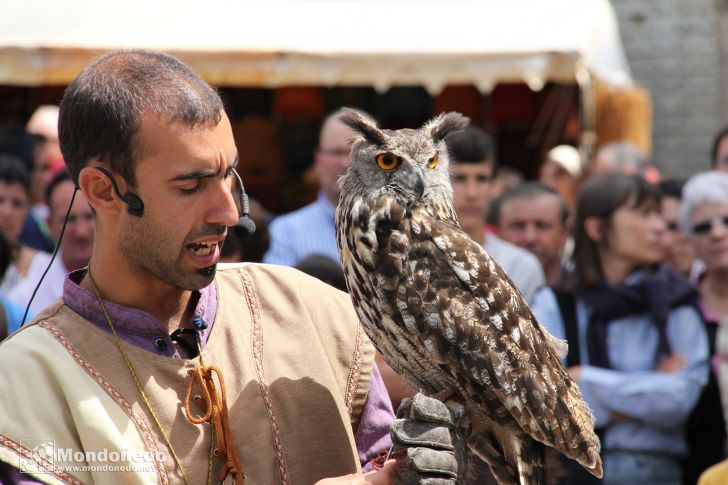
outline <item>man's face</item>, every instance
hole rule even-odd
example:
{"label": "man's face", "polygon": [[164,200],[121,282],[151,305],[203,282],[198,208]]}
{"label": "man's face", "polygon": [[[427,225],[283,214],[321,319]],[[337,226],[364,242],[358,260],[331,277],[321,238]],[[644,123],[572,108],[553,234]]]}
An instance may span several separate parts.
{"label": "man's face", "polygon": [[714,169],[719,171],[728,172],[728,136],[724,136],[721,140],[718,146],[718,150],[717,150]]}
{"label": "man's face", "polygon": [[321,188],[332,203],[337,202],[339,193],[338,178],[344,174],[350,163],[349,157],[351,149],[350,140],[358,135],[351,128],[336,120],[330,120],[323,126],[320,136],[320,141],[315,156],[315,168]]}
{"label": "man's face", "polygon": [[132,271],[144,278],[153,277],[173,288],[183,290],[197,290],[210,284],[214,277],[216,265],[220,258],[220,247],[226,235],[226,228],[236,223],[239,215],[231,189],[234,178],[231,171],[237,163],[238,155],[228,117],[223,112],[221,121],[215,126],[206,125],[192,128],[153,114],[143,115],[138,137],[144,152],[136,164],[137,192],[145,204],[142,218],[125,213],[120,219],[119,246]]}
{"label": "man's face", "polygon": [[484,225],[490,201],[490,197],[493,175],[493,163],[489,159],[476,163],[453,163],[450,168],[451,180],[454,192],[454,204],[460,224],[466,232],[476,231]]}
{"label": "man's face", "polygon": [[[68,270],[72,271],[86,266],[92,255],[94,232],[94,215],[83,194],[80,190],[76,195],[73,207],[70,212],[61,246],[62,256]],[[59,183],[52,192],[48,201],[50,212],[48,220],[48,227],[54,239],[58,240],[62,229],[64,219],[74,192],[74,184],[68,180]]]}
{"label": "man's face", "polygon": [[562,222],[560,204],[554,195],[543,194],[530,198],[508,200],[501,206],[499,218],[499,235],[504,239],[514,244],[529,250],[536,255],[544,268],[560,261],[562,252],[568,233],[566,224]]}

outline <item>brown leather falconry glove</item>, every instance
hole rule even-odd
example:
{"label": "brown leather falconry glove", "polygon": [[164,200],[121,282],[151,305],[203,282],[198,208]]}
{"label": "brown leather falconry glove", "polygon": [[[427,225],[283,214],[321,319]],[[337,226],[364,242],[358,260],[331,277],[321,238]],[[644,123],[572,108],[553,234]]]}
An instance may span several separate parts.
{"label": "brown leather falconry glove", "polygon": [[450,399],[446,404],[439,400],[419,393],[413,397],[404,400],[398,410],[396,419],[390,429],[393,445],[392,457],[398,460],[399,467],[395,485],[453,485],[457,483],[464,483],[468,454],[466,443],[469,430],[469,423],[461,403]]}

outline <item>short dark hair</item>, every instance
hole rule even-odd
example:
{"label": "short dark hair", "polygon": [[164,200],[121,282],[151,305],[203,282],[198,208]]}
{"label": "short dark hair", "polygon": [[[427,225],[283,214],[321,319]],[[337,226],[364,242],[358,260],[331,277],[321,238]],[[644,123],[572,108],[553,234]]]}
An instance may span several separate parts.
{"label": "short dark hair", "polygon": [[476,126],[470,125],[462,131],[448,135],[445,140],[451,163],[477,163],[486,160],[491,161],[495,169],[496,159],[495,147],[491,136],[482,129]]}
{"label": "short dark hair", "polygon": [[30,177],[26,165],[17,157],[7,154],[0,154],[0,182],[3,182],[8,185],[21,185],[29,198],[31,194],[31,184]]}
{"label": "short dark hair", "polygon": [[493,213],[493,220],[489,222],[497,227],[499,224],[503,205],[507,202],[513,200],[524,200],[533,199],[539,196],[544,195],[553,196],[558,203],[560,220],[563,225],[567,223],[569,216],[569,211],[562,197],[556,191],[551,188],[546,186],[539,182],[532,181],[508,189],[495,198],[491,204],[497,208]]}
{"label": "short dark hair", "polygon": [[599,245],[587,235],[584,225],[587,218],[596,217],[604,221],[606,225],[610,225],[614,214],[618,209],[629,202],[632,208],[644,207],[650,205],[658,206],[657,189],[638,175],[627,175],[614,173],[596,176],[589,179],[580,189],[577,203],[574,227],[574,251],[573,258],[578,285],[588,288],[598,286],[605,275],[599,257]]}
{"label": "short dark hair", "polygon": [[720,144],[723,139],[728,135],[728,126],[723,128],[714,136],[711,151],[711,168],[715,168],[717,166],[718,162],[717,158]]}
{"label": "short dark hair", "polygon": [[680,200],[682,199],[682,191],[686,181],[685,179],[667,179],[661,180],[658,184],[658,193],[661,199],[666,197],[670,198],[674,198]]}
{"label": "short dark hair", "polygon": [[344,274],[340,263],[327,256],[318,254],[312,254],[297,263],[295,268],[328,284],[346,293],[347,289]]}
{"label": "short dark hair", "polygon": [[50,206],[50,202],[52,195],[54,191],[62,182],[67,181],[72,181],[70,175],[67,170],[61,169],[54,174],[46,187],[44,195],[45,199],[44,199],[47,206]]}
{"label": "short dark hair", "polygon": [[153,113],[170,117],[174,121],[192,127],[220,122],[223,104],[218,93],[196,74],[191,68],[172,56],[149,50],[120,50],[104,55],[92,63],[73,80],[66,90],[60,105],[59,124],[59,136],[60,146],[73,181],[77,184],[80,171],[93,157],[110,164],[111,169],[121,175],[132,187],[136,186],[134,172],[136,160],[142,151],[137,135],[142,117],[145,113]]}

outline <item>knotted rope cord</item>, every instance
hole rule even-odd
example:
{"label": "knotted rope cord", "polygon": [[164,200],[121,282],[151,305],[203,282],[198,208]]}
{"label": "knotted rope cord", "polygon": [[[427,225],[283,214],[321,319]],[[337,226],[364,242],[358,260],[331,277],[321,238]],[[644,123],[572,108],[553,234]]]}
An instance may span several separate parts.
{"label": "knotted rope cord", "polygon": [[[184,406],[187,419],[194,424],[201,424],[210,421],[214,426],[214,436],[216,441],[217,451],[225,460],[221,471],[220,480],[224,480],[228,473],[232,472],[235,479],[236,484],[244,484],[244,476],[230,428],[226,397],[226,389],[221,370],[216,366],[206,366],[201,358],[200,366],[188,371],[188,375],[192,376],[187,389]],[[202,390],[205,414],[198,417],[192,415],[190,411],[191,407],[190,397],[197,382]]]}

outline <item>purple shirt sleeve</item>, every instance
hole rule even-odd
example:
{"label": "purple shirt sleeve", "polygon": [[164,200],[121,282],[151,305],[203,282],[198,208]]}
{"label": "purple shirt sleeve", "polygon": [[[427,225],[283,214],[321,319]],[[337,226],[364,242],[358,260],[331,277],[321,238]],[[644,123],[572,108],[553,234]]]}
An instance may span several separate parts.
{"label": "purple shirt sleeve", "polygon": [[36,480],[28,474],[21,473],[21,471],[13,465],[6,463],[0,461],[0,485],[43,485],[42,482]]}
{"label": "purple shirt sleeve", "polygon": [[392,444],[389,432],[390,426],[395,418],[390,399],[377,366],[373,364],[371,381],[366,402],[362,411],[360,422],[355,434],[355,440],[361,464],[365,471],[372,470],[372,460],[383,450],[389,450]]}

